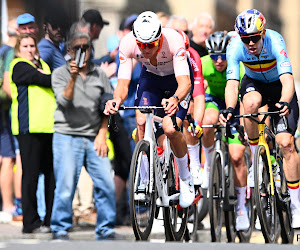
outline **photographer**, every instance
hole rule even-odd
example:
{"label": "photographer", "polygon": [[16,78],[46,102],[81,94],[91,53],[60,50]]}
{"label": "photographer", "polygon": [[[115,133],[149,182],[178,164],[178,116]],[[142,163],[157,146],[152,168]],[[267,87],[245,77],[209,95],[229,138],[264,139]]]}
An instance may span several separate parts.
{"label": "photographer", "polygon": [[54,173],[56,181],[56,187],[51,222],[51,228],[53,232],[53,239],[68,240],[68,232],[72,226],[72,202],[82,166],[84,166],[93,180],[95,204],[97,209],[96,239],[100,240],[107,239],[115,239],[116,235],[114,229],[116,212],[115,201],[115,192],[111,169],[111,165],[107,156],[108,148],[106,144],[107,118],[101,114],[99,109],[101,97],[104,93],[112,93],[112,88],[104,71],[90,62],[91,42],[89,35],[81,32],[77,32],[70,35],[70,39],[67,45],[67,52],[71,59],[67,64],[55,70],[52,76],[52,84],[57,104],[55,115],[53,143],[54,169]]}

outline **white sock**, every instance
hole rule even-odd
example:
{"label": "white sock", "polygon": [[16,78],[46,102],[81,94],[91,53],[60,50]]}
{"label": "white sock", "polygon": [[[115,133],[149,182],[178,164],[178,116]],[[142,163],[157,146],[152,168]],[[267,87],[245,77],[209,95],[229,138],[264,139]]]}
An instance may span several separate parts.
{"label": "white sock", "polygon": [[298,188],[289,188],[289,192],[291,200],[291,209],[295,209],[300,210],[299,192],[299,185]]}
{"label": "white sock", "polygon": [[200,155],[199,157],[200,149],[200,144],[199,142],[195,145],[187,145],[190,161],[190,169],[200,169]]}
{"label": "white sock", "polygon": [[249,140],[248,138],[248,142],[252,155],[252,164],[254,164],[254,157],[256,149],[258,145],[259,144],[251,144],[250,145]]}
{"label": "white sock", "polygon": [[237,211],[246,211],[246,205],[245,207],[246,201],[246,188],[248,187],[244,186],[246,187],[239,187],[235,186],[235,189],[237,197]]}
{"label": "white sock", "polygon": [[214,149],[214,145],[211,146],[207,148],[203,146],[202,147],[204,151],[205,155],[205,160],[204,169],[206,169],[210,167],[211,163],[212,153],[213,155]]}
{"label": "white sock", "polygon": [[149,178],[149,164],[148,160],[147,155],[144,155],[143,153],[142,157],[140,173],[141,182],[144,183],[148,182]]}
{"label": "white sock", "polygon": [[188,158],[187,153],[184,157],[180,158],[179,158],[175,156],[176,161],[178,168],[179,173],[179,177],[183,180],[187,179],[190,175],[190,173],[188,167]]}

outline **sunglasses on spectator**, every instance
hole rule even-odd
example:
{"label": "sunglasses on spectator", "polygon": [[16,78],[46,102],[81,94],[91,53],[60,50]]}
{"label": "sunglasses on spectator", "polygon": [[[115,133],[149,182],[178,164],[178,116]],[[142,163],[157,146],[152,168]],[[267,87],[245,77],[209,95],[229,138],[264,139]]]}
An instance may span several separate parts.
{"label": "sunglasses on spectator", "polygon": [[252,35],[248,36],[241,36],[241,39],[243,43],[248,44],[249,44],[251,40],[254,43],[258,42],[261,38],[262,34],[262,32]]}
{"label": "sunglasses on spectator", "polygon": [[151,49],[155,47],[158,46],[159,42],[159,39],[150,43],[142,43],[136,40],[136,42],[139,48],[145,49],[147,46],[150,50]]}
{"label": "sunglasses on spectator", "polygon": [[86,44],[82,45],[77,45],[72,48],[75,52],[76,51],[80,49],[80,48],[84,51],[85,51],[90,48],[90,45]]}
{"label": "sunglasses on spectator", "polygon": [[210,54],[211,59],[216,61],[220,58],[222,60],[226,60],[226,54],[224,53],[220,53],[222,54]]}

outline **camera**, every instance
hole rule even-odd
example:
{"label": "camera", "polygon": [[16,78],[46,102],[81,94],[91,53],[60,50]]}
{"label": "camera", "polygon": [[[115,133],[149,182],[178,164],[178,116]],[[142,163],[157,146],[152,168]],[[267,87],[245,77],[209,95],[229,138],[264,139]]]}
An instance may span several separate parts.
{"label": "camera", "polygon": [[79,48],[76,52],[75,59],[76,65],[77,63],[78,68],[82,68],[83,66],[84,61],[85,57],[85,52],[86,54],[85,50],[84,50],[81,48]]}

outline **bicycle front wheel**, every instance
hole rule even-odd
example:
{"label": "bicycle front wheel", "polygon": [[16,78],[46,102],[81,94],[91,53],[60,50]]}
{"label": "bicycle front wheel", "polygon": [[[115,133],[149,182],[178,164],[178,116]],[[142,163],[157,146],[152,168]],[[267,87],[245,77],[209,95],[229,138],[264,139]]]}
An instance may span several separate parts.
{"label": "bicycle front wheel", "polygon": [[154,169],[153,172],[153,176],[150,176],[149,165],[150,167],[150,145],[148,141],[142,140],[137,143],[132,157],[130,173],[129,186],[130,191],[129,195],[129,199],[130,217],[136,240],[147,240],[151,232],[152,227],[155,214],[156,206],[156,188],[155,184]]}
{"label": "bicycle front wheel", "polygon": [[[164,207],[163,212],[164,223],[165,229],[165,235],[167,240],[172,241],[182,241],[186,230],[188,219],[188,214],[189,208],[180,208],[180,210],[178,205],[174,203],[169,205],[169,207]],[[171,194],[179,193],[179,179],[176,162],[173,155],[170,158],[167,182],[168,195],[173,195]]]}
{"label": "bicycle front wheel", "polygon": [[259,144],[255,152],[254,161],[254,193],[256,205],[257,213],[259,217],[262,232],[266,243],[275,243],[278,238],[278,220],[276,204],[276,196],[271,194],[270,186],[270,182],[269,169],[273,166],[269,166],[267,159],[266,150],[264,146],[260,145]]}
{"label": "bicycle front wheel", "polygon": [[212,242],[221,242],[221,231],[223,223],[223,212],[222,181],[222,167],[221,156],[219,152],[215,151],[212,156],[212,161],[211,159],[212,164],[210,168],[209,187],[208,191],[209,193],[208,197],[209,207],[210,224],[211,238]]}

